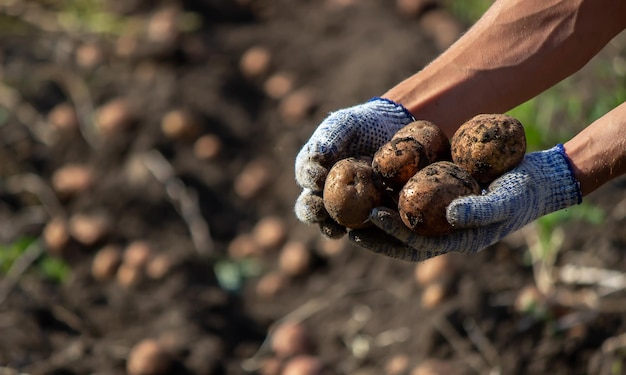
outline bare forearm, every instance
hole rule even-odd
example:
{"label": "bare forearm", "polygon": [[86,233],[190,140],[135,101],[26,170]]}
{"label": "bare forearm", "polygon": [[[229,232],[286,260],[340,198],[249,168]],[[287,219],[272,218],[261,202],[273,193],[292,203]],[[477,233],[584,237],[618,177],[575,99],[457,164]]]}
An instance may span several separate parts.
{"label": "bare forearm", "polygon": [[626,102],[619,106],[590,125],[565,144],[564,147],[573,167],[575,176],[580,183],[583,195],[587,195],[614,178],[626,174]]}
{"label": "bare forearm", "polygon": [[432,121],[440,125],[448,135],[452,135],[458,126],[467,119],[478,113],[503,113],[531,98],[580,69],[609,41],[626,26],[626,2],[618,0],[498,0],[472,28],[444,53],[421,71],[392,88],[384,96],[404,105],[418,118]]}

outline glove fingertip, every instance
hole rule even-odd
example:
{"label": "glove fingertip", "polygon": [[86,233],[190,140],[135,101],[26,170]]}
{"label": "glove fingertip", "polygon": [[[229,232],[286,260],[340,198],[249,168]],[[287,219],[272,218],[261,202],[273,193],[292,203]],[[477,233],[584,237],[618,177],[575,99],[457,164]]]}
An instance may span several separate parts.
{"label": "glove fingertip", "polygon": [[468,218],[470,214],[470,204],[466,199],[462,198],[458,198],[450,203],[446,209],[446,216],[448,221],[452,226],[461,228],[468,226]]}
{"label": "glove fingertip", "polygon": [[339,224],[330,218],[326,220],[319,223],[321,234],[330,239],[339,239],[343,237],[347,233],[347,229]]}
{"label": "glove fingertip", "polygon": [[294,208],[294,212],[298,220],[304,223],[308,223],[309,224],[321,222],[326,220],[330,217],[324,206],[323,199],[322,197],[312,192],[311,190],[305,189],[296,200]]}
{"label": "glove fingertip", "polygon": [[500,215],[494,210],[490,200],[485,196],[468,196],[455,199],[449,204],[446,210],[446,216],[449,223],[456,228],[469,228],[489,225],[501,220]]}
{"label": "glove fingertip", "polygon": [[370,229],[364,229],[360,230],[353,230],[349,232],[349,240],[353,243],[372,252],[388,257],[410,262],[420,262],[434,256],[432,253],[413,248],[382,231]]}
{"label": "glove fingertip", "polygon": [[391,209],[383,206],[379,207],[376,207],[371,211],[370,216],[370,220],[374,225],[383,230],[387,232],[394,232],[395,227],[401,226],[401,220],[399,214]]}
{"label": "glove fingertip", "polygon": [[298,165],[297,164],[295,172],[296,181],[301,187],[315,191],[323,191],[325,181],[328,173],[328,169],[318,163],[311,161],[309,161]]}
{"label": "glove fingertip", "polygon": [[381,223],[386,220],[389,220],[399,218],[399,216],[396,212],[386,207],[382,206],[373,208],[370,214],[370,220],[375,223]]}

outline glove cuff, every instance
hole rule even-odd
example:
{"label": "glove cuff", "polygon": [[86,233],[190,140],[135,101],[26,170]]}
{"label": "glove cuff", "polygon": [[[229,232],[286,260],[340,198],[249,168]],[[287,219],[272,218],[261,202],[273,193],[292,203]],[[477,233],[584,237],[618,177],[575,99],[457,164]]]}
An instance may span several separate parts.
{"label": "glove cuff", "polygon": [[555,206],[554,211],[576,204],[582,203],[582,193],[580,187],[580,183],[574,176],[573,168],[570,160],[566,153],[562,144],[558,144],[547,152],[555,156],[552,159],[554,164],[552,170],[556,172],[551,178],[557,181],[562,181],[563,183],[557,184],[558,188],[553,191],[553,201]]}
{"label": "glove cuff", "polygon": [[411,113],[408,109],[401,104],[386,98],[380,97],[374,97],[367,101],[368,103],[377,102],[383,104],[396,110],[400,110],[408,120],[407,124],[410,122],[416,121],[415,117]]}

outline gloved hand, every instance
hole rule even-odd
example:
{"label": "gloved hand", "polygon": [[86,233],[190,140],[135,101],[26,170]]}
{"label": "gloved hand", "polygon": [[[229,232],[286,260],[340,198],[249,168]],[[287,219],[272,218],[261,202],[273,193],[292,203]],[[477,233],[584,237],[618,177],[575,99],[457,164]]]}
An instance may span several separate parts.
{"label": "gloved hand", "polygon": [[569,161],[561,144],[548,150],[527,154],[520,165],[491,183],[483,195],[463,197],[455,200],[447,207],[447,219],[457,230],[451,234],[438,237],[425,237],[417,235],[405,226],[396,212],[384,207],[374,209],[370,217],[373,223],[383,231],[366,229],[350,231],[350,239],[361,246],[384,255],[415,262],[450,252],[457,252],[465,254],[474,254],[538,218],[555,211],[581,203],[582,196],[578,182],[573,175]]}
{"label": "gloved hand", "polygon": [[322,227],[322,232],[330,237],[337,237],[345,233],[345,229],[330,219],[323,205],[321,194],[323,189],[325,180],[329,170],[335,162],[346,157],[367,155],[372,156],[377,149],[386,142],[401,128],[415,120],[409,111],[401,105],[390,100],[376,97],[365,103],[331,113],[318,127],[297,155],[295,163],[295,175],[298,185],[304,189],[295,204],[295,213],[298,219],[305,223],[319,223]]}

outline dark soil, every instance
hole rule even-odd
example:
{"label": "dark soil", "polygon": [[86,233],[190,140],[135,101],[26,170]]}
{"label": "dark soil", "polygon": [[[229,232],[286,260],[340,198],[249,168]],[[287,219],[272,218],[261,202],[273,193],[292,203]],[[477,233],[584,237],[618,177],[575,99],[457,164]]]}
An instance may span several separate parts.
{"label": "dark soil", "polygon": [[[286,320],[302,323],[311,343],[303,351],[320,360],[329,374],[408,374],[416,367],[437,359],[445,369],[430,373],[493,374],[622,374],[626,306],[620,283],[609,293],[599,285],[608,275],[584,285],[559,280],[557,272],[567,265],[624,271],[626,239],[623,180],[612,183],[588,198],[607,213],[601,227],[575,220],[553,230],[553,240],[563,237],[548,294],[530,313],[514,308],[518,292],[537,283],[526,251],[537,235],[533,227],[527,228],[475,256],[449,256],[451,273],[442,284],[445,294],[440,301],[422,300],[428,287],[415,281],[415,265],[371,254],[342,240],[323,240],[317,229],[298,223],[291,210],[299,191],[293,180],[293,161],[298,150],[329,111],[366,101],[422,68],[464,29],[442,7],[428,6],[409,18],[387,2],[338,0],[314,1],[213,0],[153,2],[138,0],[122,3],[104,2],[107,10],[124,19],[149,20],[166,8],[179,15],[179,26],[193,25],[193,13],[199,26],[190,30],[168,29],[160,33],[116,36],[63,26],[59,3],[52,1],[2,5],[0,87],[0,218],[3,255],[35,239],[15,264],[0,256],[5,274],[0,280],[0,374],[125,374],[131,349],[144,339],[156,339],[171,360],[164,374],[255,374],[275,356],[269,341],[271,329]],[[91,269],[95,255],[107,245],[124,249],[141,240],[152,249],[147,262],[97,279]],[[65,194],[53,190],[54,173],[66,165],[82,165],[92,170],[94,183]],[[181,136],[166,136],[160,124],[165,115],[180,108],[193,115],[197,130]],[[101,108],[115,99],[123,99],[127,112],[119,127],[103,133],[95,120]],[[252,76],[242,71],[240,61],[248,49],[261,46],[272,55],[269,65]],[[80,214],[106,218],[105,230],[91,240],[69,228]],[[63,102],[76,110],[80,128],[58,129],[49,116]],[[278,73],[291,77],[293,85],[284,96],[266,90],[267,79]],[[200,158],[194,148],[201,134],[222,145],[216,153]],[[163,255],[170,266],[159,274],[149,265]],[[60,258],[70,268],[53,273],[48,266]],[[294,252],[290,274],[281,261],[289,249]],[[55,238],[47,230],[55,218],[61,226]],[[393,358],[399,369],[395,372],[388,367]],[[274,226],[258,228],[272,218]],[[301,268],[293,259],[306,259]]]}

